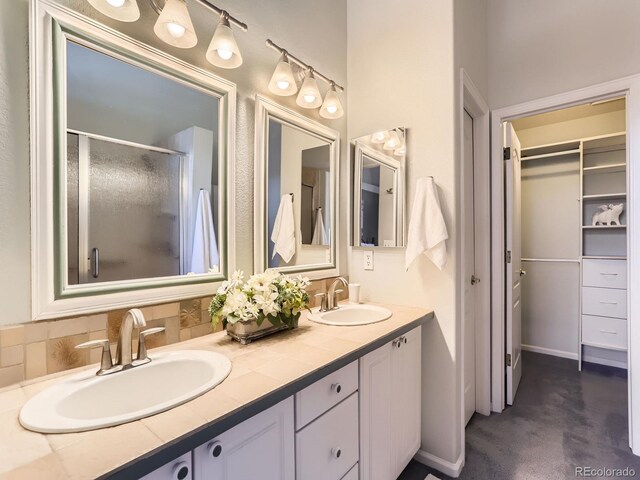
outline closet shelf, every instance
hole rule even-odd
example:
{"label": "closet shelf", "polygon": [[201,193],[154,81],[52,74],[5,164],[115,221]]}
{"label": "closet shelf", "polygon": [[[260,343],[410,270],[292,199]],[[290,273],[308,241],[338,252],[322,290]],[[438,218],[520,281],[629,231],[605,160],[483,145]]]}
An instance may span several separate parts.
{"label": "closet shelf", "polygon": [[583,170],[584,174],[611,173],[625,171],[626,169],[626,163],[620,163],[618,164],[602,165],[598,166],[588,167],[584,167]]}
{"label": "closet shelf", "polygon": [[585,195],[584,194],[583,199],[587,200],[608,199],[621,198],[625,198],[627,194],[622,192],[620,193],[596,194],[594,195]]}
{"label": "closet shelf", "polygon": [[583,254],[582,259],[592,259],[613,260],[625,260],[628,258],[625,256],[605,255],[584,255]]}
{"label": "closet shelf", "polygon": [[556,152],[546,153],[528,156],[523,156],[521,161],[525,161],[541,159],[556,157],[562,157],[566,156],[577,155],[580,153],[580,149],[575,149],[573,150],[562,151]]}
{"label": "closet shelf", "polygon": [[581,227],[586,230],[597,230],[618,229],[626,229],[626,225],[611,225],[613,226],[605,225],[594,226],[590,225],[585,225]]}

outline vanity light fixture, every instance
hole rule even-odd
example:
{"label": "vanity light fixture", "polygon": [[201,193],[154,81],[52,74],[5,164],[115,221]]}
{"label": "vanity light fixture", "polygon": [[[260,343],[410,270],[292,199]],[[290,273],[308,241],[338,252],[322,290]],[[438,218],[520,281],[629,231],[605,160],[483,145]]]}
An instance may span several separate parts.
{"label": "vanity light fixture", "polygon": [[386,150],[394,150],[402,146],[402,142],[398,134],[394,129],[389,132],[389,138],[384,142],[383,149]]}
{"label": "vanity light fixture", "polygon": [[313,69],[310,69],[307,74],[296,99],[296,103],[301,107],[311,109],[319,107],[322,105],[322,96],[319,90]]}
{"label": "vanity light fixture", "polygon": [[406,146],[404,143],[403,145],[395,149],[393,153],[397,156],[402,156],[406,155]]}
{"label": "vanity light fixture", "polygon": [[372,143],[377,144],[384,144],[389,138],[389,132],[387,131],[380,131],[373,134],[372,133],[371,139]]}
{"label": "vanity light fixture", "polygon": [[268,88],[273,93],[280,96],[289,96],[295,94],[298,89],[294,75],[286,52],[283,52],[269,83]]}
{"label": "vanity light fixture", "polygon": [[221,14],[220,21],[214,32],[212,39],[206,53],[206,57],[209,62],[214,65],[223,68],[231,69],[239,67],[243,61],[232,30],[230,26],[229,15],[224,10]]}
{"label": "vanity light fixture", "polygon": [[168,44],[180,48],[190,48],[196,45],[198,40],[186,5],[186,0],[167,0],[154,26],[154,31],[159,38]]}
{"label": "vanity light fixture", "polygon": [[87,0],[92,6],[103,14],[111,18],[124,22],[134,22],[139,19],[140,15],[139,6],[138,8],[137,0]]}
{"label": "vanity light fixture", "polygon": [[[272,93],[282,96],[294,95],[298,91],[291,65],[291,61],[306,71],[305,78],[296,98],[297,105],[310,109],[321,107],[320,114],[323,118],[332,119],[341,118],[344,114],[344,110],[339,98],[338,92],[343,92],[344,88],[325,76],[284,49],[268,39],[265,44],[282,55],[269,83],[269,89]],[[316,77],[331,85],[323,102]]]}
{"label": "vanity light fixture", "polygon": [[320,114],[323,118],[332,119],[336,119],[341,117],[344,115],[344,111],[336,90],[334,82],[331,82],[330,88],[325,97],[324,101],[320,110]]}

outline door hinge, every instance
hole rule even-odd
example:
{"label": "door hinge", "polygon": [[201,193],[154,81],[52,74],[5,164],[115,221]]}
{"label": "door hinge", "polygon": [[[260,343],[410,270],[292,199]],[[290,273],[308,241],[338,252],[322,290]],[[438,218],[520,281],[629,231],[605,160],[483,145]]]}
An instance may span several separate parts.
{"label": "door hinge", "polygon": [[510,250],[507,250],[505,253],[505,257],[506,263],[511,263],[512,259],[512,254]]}
{"label": "door hinge", "polygon": [[511,354],[507,353],[506,356],[506,365],[507,367],[511,367],[511,362],[512,362],[511,358]]}
{"label": "door hinge", "polygon": [[509,160],[511,157],[511,148],[509,147],[504,147],[503,150],[503,160]]}

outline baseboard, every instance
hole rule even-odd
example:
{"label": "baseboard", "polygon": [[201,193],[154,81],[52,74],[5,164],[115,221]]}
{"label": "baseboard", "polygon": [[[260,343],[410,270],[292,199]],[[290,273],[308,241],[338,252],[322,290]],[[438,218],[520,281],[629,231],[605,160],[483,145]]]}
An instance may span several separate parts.
{"label": "baseboard", "polygon": [[578,354],[576,353],[569,352],[552,349],[541,347],[529,345],[522,344],[521,346],[522,350],[537,353],[575,360],[578,360]]}
{"label": "baseboard", "polygon": [[617,360],[607,359],[600,357],[588,355],[583,355],[582,361],[584,362],[603,365],[613,367],[619,368],[627,370],[628,366],[626,362],[622,362]]}
{"label": "baseboard", "polygon": [[454,463],[449,462],[441,458],[431,454],[423,450],[419,450],[414,457],[415,460],[427,466],[437,470],[451,477],[456,478],[460,476],[464,462],[464,457],[462,452],[456,462]]}

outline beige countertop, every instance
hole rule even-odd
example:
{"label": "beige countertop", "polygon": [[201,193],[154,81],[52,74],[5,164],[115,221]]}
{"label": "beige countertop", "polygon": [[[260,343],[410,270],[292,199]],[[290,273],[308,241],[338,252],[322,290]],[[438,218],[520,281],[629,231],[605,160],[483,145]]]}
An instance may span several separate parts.
{"label": "beige countertop", "polygon": [[26,430],[19,424],[18,413],[27,400],[40,391],[68,376],[87,369],[96,369],[95,365],[44,377],[0,390],[0,479],[89,479],[106,475],[141,457],[148,457],[180,442],[202,428],[230,418],[249,407],[285,391],[297,382],[310,381],[315,373],[355,354],[364,354],[366,348],[420,321],[428,321],[434,314],[420,308],[385,305],[394,315],[386,321],[364,326],[329,326],[309,322],[303,314],[296,330],[279,333],[244,346],[234,341],[224,331],[152,350],[150,356],[156,351],[193,349],[212,350],[225,354],[232,361],[232,371],[223,383],[198,398],[165,412],[136,421],[114,427],[85,432],[62,434],[41,434]]}

